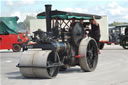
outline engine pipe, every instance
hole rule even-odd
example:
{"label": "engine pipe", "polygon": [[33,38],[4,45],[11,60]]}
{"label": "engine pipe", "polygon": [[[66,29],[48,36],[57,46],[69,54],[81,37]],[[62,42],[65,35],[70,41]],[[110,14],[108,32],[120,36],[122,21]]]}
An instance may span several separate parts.
{"label": "engine pipe", "polygon": [[46,22],[46,28],[47,32],[51,32],[51,6],[53,5],[45,5],[45,10]]}

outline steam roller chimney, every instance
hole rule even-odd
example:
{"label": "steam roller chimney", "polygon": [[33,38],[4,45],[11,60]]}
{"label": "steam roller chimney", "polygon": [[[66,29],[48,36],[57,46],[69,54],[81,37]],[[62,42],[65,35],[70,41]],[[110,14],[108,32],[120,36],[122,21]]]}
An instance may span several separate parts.
{"label": "steam roller chimney", "polygon": [[49,5],[45,5],[45,10],[46,22],[46,28],[47,32],[51,32],[51,9],[52,5],[48,4]]}

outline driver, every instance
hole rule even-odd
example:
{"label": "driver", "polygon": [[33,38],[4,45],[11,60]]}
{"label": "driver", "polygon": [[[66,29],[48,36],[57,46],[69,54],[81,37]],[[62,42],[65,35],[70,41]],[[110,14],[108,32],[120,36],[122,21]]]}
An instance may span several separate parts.
{"label": "driver", "polygon": [[128,35],[128,25],[125,29],[125,35]]}
{"label": "driver", "polygon": [[94,19],[89,20],[89,21],[91,25],[90,36],[96,40],[98,47],[98,52],[100,55],[99,45],[100,35],[101,37],[100,31],[100,27],[98,23],[96,22],[95,17],[94,15],[93,18]]}

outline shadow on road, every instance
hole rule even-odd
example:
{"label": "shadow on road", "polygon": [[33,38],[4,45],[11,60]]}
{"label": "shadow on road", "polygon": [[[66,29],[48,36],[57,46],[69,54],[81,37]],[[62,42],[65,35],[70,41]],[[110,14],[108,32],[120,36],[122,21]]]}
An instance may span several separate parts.
{"label": "shadow on road", "polygon": [[11,73],[7,73],[7,75],[13,75],[20,74],[20,72],[9,72]]}
{"label": "shadow on road", "polygon": [[8,79],[14,79],[15,81],[15,79],[19,80],[19,79],[32,80],[43,80],[41,79],[45,80],[42,78],[26,78],[23,76],[21,74],[18,70],[17,72],[13,72],[7,73],[6,74],[8,77]]}
{"label": "shadow on road", "polygon": [[63,74],[64,74],[67,73],[65,74],[70,73],[82,73],[84,72],[80,69],[82,68],[70,68],[65,71],[61,71],[58,73]]}
{"label": "shadow on road", "polygon": [[8,79],[24,79],[24,78],[21,74],[20,72],[9,72],[11,73],[6,73],[6,74],[8,77]]}
{"label": "shadow on road", "polygon": [[[37,79],[38,80],[43,78],[27,78],[23,77],[19,71],[16,72],[12,72],[8,73],[5,74],[8,76],[8,79],[21,79],[34,80],[32,79],[36,80]],[[63,74],[74,73],[86,73],[84,72],[79,68],[70,68],[65,71],[60,71],[59,74]]]}

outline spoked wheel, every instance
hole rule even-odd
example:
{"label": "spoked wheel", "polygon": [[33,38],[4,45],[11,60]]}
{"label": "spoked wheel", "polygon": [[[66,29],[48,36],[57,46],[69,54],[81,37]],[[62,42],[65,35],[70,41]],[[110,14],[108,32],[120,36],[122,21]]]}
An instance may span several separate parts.
{"label": "spoked wheel", "polygon": [[18,44],[14,44],[12,49],[14,53],[15,52],[19,52],[21,50],[21,46]]}
{"label": "spoked wheel", "polygon": [[58,73],[59,70],[58,59],[57,55],[53,52],[51,52],[48,57],[47,62],[47,67],[48,65],[47,71],[49,75],[50,78],[55,77]]}
{"label": "spoked wheel", "polygon": [[81,42],[79,48],[79,53],[82,57],[79,59],[79,63],[81,67],[82,70],[88,72],[94,71],[97,65],[98,61],[98,49],[97,44],[95,40],[91,38],[84,38]]}
{"label": "spoked wheel", "polygon": [[45,51],[35,51],[31,52],[33,51],[28,51],[24,52],[23,56],[20,58],[20,62],[19,62],[18,66],[20,69],[21,74],[25,77],[36,78],[44,78],[49,79],[54,77],[58,74],[59,68],[58,59],[55,53],[49,50]]}
{"label": "spoked wheel", "polygon": [[128,37],[126,37],[126,38],[122,40],[122,46],[124,49],[128,49]]}

